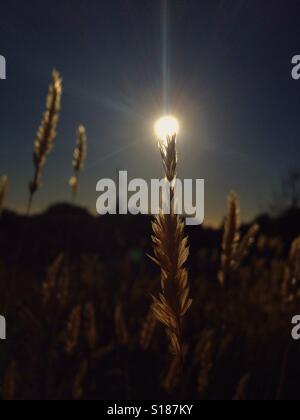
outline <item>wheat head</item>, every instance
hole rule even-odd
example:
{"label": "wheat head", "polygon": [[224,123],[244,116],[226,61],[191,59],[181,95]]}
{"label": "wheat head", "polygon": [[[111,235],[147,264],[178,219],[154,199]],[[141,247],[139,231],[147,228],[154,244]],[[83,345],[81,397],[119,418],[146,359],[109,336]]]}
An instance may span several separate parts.
{"label": "wheat head", "polygon": [[40,187],[41,183],[41,177],[42,169],[46,162],[46,157],[52,150],[57,133],[56,133],[61,107],[62,85],[62,80],[59,74],[55,69],[52,74],[52,82],[49,87],[48,95],[46,101],[46,110],[44,113],[39,129],[38,129],[34,145],[33,161],[35,170],[33,179],[30,183],[29,188],[30,192],[29,209],[30,211],[31,202],[34,195]]}
{"label": "wheat head", "polygon": [[171,211],[169,215],[161,212],[155,218],[152,224],[154,257],[151,259],[161,268],[161,292],[158,298],[153,297],[153,310],[156,317],[166,328],[167,333],[170,339],[172,352],[183,359],[184,355],[182,339],[182,321],[184,316],[192,304],[192,300],[189,298],[190,292],[188,281],[188,275],[185,265],[189,255],[188,240],[184,233],[184,223],[174,211],[174,183],[176,179],[177,160],[176,143],[176,135],[168,139],[166,144],[159,143],[159,145],[166,177],[170,184]]}
{"label": "wheat head", "polygon": [[251,227],[243,238],[241,238],[240,229],[241,224],[240,221],[240,204],[238,196],[233,192],[231,192],[228,198],[228,211],[225,219],[223,240],[222,243],[221,268],[218,276],[220,284],[224,285],[233,272],[238,269],[243,260],[247,255],[252,244],[254,243],[260,227],[256,223]]}
{"label": "wheat head", "polygon": [[80,125],[77,130],[77,142],[76,147],[73,154],[73,162],[72,162],[74,173],[69,182],[73,193],[75,199],[78,191],[79,185],[79,176],[81,171],[83,170],[87,154],[87,139],[86,130],[84,126]]}

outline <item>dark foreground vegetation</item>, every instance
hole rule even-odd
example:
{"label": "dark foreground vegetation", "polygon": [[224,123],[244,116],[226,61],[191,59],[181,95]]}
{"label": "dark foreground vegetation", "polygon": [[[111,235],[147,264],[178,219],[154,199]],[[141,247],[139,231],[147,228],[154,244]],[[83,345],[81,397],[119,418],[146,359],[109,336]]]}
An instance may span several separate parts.
{"label": "dark foreground vegetation", "polygon": [[[188,229],[191,256],[188,264],[193,304],[184,321],[185,362],[184,378],[179,378],[178,361],[167,352],[169,344],[162,326],[155,321],[150,310],[152,294],[157,295],[160,285],[160,272],[146,255],[151,252],[151,220],[146,217],[93,217],[85,210],[67,205],[59,205],[38,216],[27,218],[5,211],[0,220],[0,313],[7,318],[7,342],[0,342],[0,373],[1,395],[3,399],[162,399],[175,398],[200,399],[300,399],[300,343],[291,340],[291,319],[299,310],[300,250],[296,240],[293,251],[290,246],[300,233],[300,210],[290,210],[274,220],[265,215],[258,219],[260,230],[253,248],[221,287],[219,277],[223,231],[197,227]],[[241,228],[242,234],[248,230],[246,226]]]}

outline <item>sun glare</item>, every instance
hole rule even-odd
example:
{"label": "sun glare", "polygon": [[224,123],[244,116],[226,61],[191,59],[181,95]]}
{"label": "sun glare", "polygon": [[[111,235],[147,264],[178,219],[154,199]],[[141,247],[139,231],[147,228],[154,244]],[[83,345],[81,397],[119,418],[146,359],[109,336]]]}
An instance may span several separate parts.
{"label": "sun glare", "polygon": [[165,116],[159,119],[155,124],[155,134],[159,141],[166,142],[168,137],[173,137],[173,136],[178,134],[180,129],[179,123],[177,119],[175,117],[168,115],[170,116]]}

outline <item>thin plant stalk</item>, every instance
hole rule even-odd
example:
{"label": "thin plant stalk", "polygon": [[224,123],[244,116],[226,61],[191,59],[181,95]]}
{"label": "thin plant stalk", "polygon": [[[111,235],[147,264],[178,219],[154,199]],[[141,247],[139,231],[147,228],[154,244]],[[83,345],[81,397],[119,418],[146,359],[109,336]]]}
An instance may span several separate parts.
{"label": "thin plant stalk", "polygon": [[166,328],[167,334],[170,340],[171,350],[175,357],[179,358],[183,377],[184,362],[185,356],[182,334],[182,325],[183,319],[193,301],[189,298],[190,290],[188,282],[188,275],[185,265],[189,255],[188,240],[184,233],[184,223],[176,213],[174,200],[177,163],[176,140],[176,135],[171,137],[168,137],[166,143],[159,142],[159,148],[161,153],[165,174],[170,187],[170,214],[164,214],[162,209],[152,222],[154,255],[152,259],[161,269],[161,292],[158,298],[154,297],[153,307],[153,311],[156,317]]}
{"label": "thin plant stalk", "polygon": [[84,167],[85,162],[87,154],[87,139],[86,130],[84,126],[80,125],[77,130],[77,142],[76,147],[73,154],[73,162],[72,162],[74,173],[69,182],[70,186],[72,190],[72,199],[75,204],[79,188],[80,174]]}
{"label": "thin plant stalk", "polygon": [[52,81],[49,87],[48,95],[46,101],[46,111],[45,111],[39,128],[37,132],[36,139],[34,145],[34,155],[33,153],[34,173],[33,179],[29,185],[29,197],[27,209],[27,215],[30,215],[34,197],[36,193],[41,186],[42,169],[45,165],[47,156],[53,148],[55,139],[57,135],[57,127],[59,119],[59,115],[61,108],[62,84],[62,80],[59,73],[54,70],[52,74]]}
{"label": "thin plant stalk", "polygon": [[234,274],[241,265],[243,261],[247,256],[256,239],[259,229],[259,224],[253,224],[242,238],[241,234],[240,209],[240,202],[238,196],[233,192],[231,192],[228,198],[228,209],[224,225],[224,231],[222,244],[221,263],[221,268],[218,275],[219,282],[222,286],[227,287]]}
{"label": "thin plant stalk", "polygon": [[[26,213],[28,217],[31,212],[34,197],[41,184],[42,169],[45,165],[47,156],[53,148],[54,144],[61,106],[62,86],[62,80],[59,74],[55,69],[52,74],[52,81],[49,87],[46,102],[46,109],[43,115],[42,120],[37,132],[34,144],[33,160],[34,166],[34,175],[32,180],[29,185],[29,196]],[[16,261],[14,271],[10,283],[10,289],[13,291],[15,283],[20,261],[19,262],[23,248],[23,242],[27,234],[28,225],[24,223],[16,249]],[[8,301],[7,307],[11,306],[12,302]],[[8,296],[13,296],[15,297],[12,291]]]}

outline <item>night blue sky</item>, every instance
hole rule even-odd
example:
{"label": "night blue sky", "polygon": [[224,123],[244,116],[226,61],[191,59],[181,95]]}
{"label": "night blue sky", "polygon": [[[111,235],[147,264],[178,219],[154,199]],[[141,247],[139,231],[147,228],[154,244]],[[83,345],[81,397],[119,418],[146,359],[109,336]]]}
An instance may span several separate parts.
{"label": "night blue sky", "polygon": [[288,0],[168,0],[89,0],[11,1],[1,3],[0,20],[0,53],[7,58],[7,81],[0,81],[0,173],[9,174],[11,186],[8,201],[10,208],[25,209],[29,181],[33,174],[32,152],[35,133],[40,121],[52,69],[57,67],[64,80],[63,106],[55,149],[48,159],[43,176],[43,187],[36,197],[34,210],[41,210],[54,202],[68,200],[71,194],[67,183],[72,171],[71,163],[77,125],[82,122],[88,130],[89,154],[82,180],[79,202],[94,211],[97,197],[95,189],[99,178],[114,177],[118,169],[129,170],[129,177],[156,178],[162,175],[159,156],[153,137],[153,122],[163,113],[165,97],[172,113],[177,115],[181,124],[181,135],[178,143],[180,163],[179,176],[183,178],[206,178],[206,218],[208,222],[220,222],[225,209],[227,194],[232,188],[241,196],[244,220],[267,208],[274,189],[280,186],[280,179],[290,169],[299,168],[300,136],[300,83],[291,79],[291,60],[293,55],[300,54],[299,20],[300,2]]}

